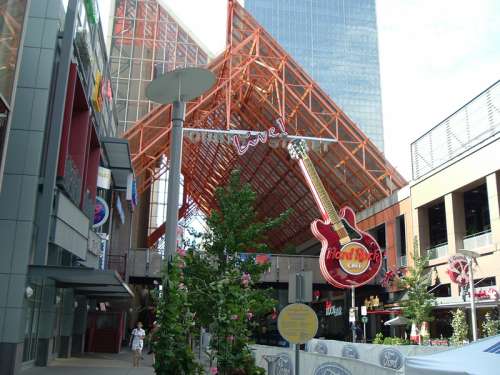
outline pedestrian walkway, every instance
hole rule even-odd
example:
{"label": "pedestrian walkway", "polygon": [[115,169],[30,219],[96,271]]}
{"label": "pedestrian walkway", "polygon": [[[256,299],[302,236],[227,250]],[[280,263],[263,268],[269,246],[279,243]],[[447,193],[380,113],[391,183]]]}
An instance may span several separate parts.
{"label": "pedestrian walkway", "polygon": [[69,375],[85,375],[89,374],[94,375],[153,375],[154,371],[152,364],[152,356],[144,353],[144,360],[141,361],[141,367],[137,368],[132,368],[132,353],[126,349],[118,354],[96,353],[88,353],[82,357],[77,357],[66,359],[57,359],[50,363],[49,367],[33,367],[22,372],[22,375],[56,375],[60,374]]}

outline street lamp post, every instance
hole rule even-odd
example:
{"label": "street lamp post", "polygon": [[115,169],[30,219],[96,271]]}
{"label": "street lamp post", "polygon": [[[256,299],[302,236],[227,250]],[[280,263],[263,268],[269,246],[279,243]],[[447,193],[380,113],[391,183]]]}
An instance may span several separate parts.
{"label": "street lamp post", "polygon": [[183,68],[174,70],[153,80],[146,89],[146,96],[152,101],[162,104],[173,104],[172,109],[172,127],[170,141],[170,149],[168,183],[166,233],[166,260],[170,263],[172,256],[176,253],[177,241],[178,209],[182,152],[183,128],[185,117],[186,102],[197,97],[210,88],[215,83],[215,77],[211,71],[203,68],[191,67],[193,68]]}
{"label": "street lamp post", "polygon": [[476,310],[474,294],[474,289],[473,266],[473,259],[479,258],[479,254],[475,252],[463,249],[461,249],[456,252],[465,256],[467,260],[468,269],[469,277],[469,287],[471,310],[471,323],[472,327],[473,341],[477,341],[477,331]]}

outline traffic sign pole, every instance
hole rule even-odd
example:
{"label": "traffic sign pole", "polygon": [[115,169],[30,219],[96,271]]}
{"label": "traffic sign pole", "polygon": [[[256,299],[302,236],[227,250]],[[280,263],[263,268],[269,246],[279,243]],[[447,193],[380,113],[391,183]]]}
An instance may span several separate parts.
{"label": "traffic sign pole", "polygon": [[[354,321],[352,323],[352,342],[354,343],[356,340],[356,320],[354,317]],[[355,288],[354,285],[351,289],[352,307],[353,311],[356,307],[355,306]]]}

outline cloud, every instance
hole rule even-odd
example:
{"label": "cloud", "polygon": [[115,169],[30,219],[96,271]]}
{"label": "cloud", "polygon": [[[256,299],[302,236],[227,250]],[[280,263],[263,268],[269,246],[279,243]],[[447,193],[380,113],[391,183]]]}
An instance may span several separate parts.
{"label": "cloud", "polygon": [[500,78],[499,70],[500,60],[500,2],[493,0],[466,1],[462,0],[447,0],[431,1],[427,0],[409,1],[379,0],[377,4],[383,105],[384,116],[386,155],[407,178],[411,176],[410,151],[410,142],[430,129]]}

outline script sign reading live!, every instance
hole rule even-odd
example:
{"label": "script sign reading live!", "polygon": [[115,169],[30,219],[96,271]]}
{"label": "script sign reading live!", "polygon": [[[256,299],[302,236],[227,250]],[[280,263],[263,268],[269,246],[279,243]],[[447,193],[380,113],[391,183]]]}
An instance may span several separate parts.
{"label": "script sign reading live!", "polygon": [[297,304],[291,304],[285,307],[280,313],[278,320],[278,330],[282,337],[286,339],[289,342],[295,344],[301,344],[305,343],[311,339],[316,335],[318,328],[318,321],[316,313],[308,305],[296,303]]}

